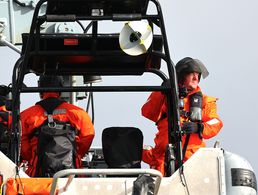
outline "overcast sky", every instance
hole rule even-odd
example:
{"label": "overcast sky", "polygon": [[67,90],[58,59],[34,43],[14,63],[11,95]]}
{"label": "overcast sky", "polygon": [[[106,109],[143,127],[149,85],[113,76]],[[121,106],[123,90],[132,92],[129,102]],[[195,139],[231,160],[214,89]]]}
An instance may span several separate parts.
{"label": "overcast sky", "polygon": [[[204,93],[208,95],[218,97],[218,112],[224,123],[224,127],[218,136],[208,141],[208,146],[212,146],[216,140],[219,140],[222,148],[242,156],[248,160],[254,168],[257,176],[258,170],[258,128],[257,117],[258,105],[257,101],[258,97],[257,87],[258,79],[258,24],[258,1],[256,0],[193,0],[161,0],[166,27],[171,57],[175,63],[183,57],[188,56],[200,59],[206,66],[210,73],[209,77],[201,81],[201,87]],[[95,126],[97,133],[93,146],[101,146],[101,131],[106,127],[116,125],[122,125],[139,126],[143,132],[146,144],[153,144],[153,140],[156,130],[152,123],[140,116],[140,108],[149,94],[145,93],[138,95],[134,93],[125,93],[122,95],[113,93],[111,94],[96,94],[95,104],[96,106]],[[0,84],[7,84],[11,82],[12,68],[18,56],[15,52],[7,48],[0,48],[1,61],[0,64]],[[38,100],[38,95],[33,95],[29,94],[23,98],[22,107],[24,109]],[[36,79],[30,77],[26,79],[26,84],[35,83]],[[104,78],[103,82],[114,82],[113,78]],[[123,79],[125,83],[131,79]],[[82,102],[80,105],[87,104]],[[156,83],[160,83],[157,79]]]}

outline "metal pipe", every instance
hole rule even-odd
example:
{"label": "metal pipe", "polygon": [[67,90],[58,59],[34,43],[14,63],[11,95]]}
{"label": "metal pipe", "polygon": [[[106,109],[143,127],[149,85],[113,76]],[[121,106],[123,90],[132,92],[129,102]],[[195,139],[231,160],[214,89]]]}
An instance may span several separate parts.
{"label": "metal pipe", "polygon": [[20,49],[13,44],[9,42],[5,39],[7,37],[0,35],[0,43],[1,43],[6,46],[10,48],[20,54],[21,54],[21,49]]}

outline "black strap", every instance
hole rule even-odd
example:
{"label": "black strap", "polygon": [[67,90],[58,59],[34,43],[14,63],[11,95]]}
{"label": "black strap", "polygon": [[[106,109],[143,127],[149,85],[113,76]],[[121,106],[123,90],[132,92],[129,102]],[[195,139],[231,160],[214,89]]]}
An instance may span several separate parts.
{"label": "black strap", "polygon": [[182,154],[183,152],[183,159],[184,159],[187,147],[189,142],[190,136],[190,134],[187,134],[184,145],[183,150]]}
{"label": "black strap", "polygon": [[64,102],[66,101],[57,98],[51,97],[48,98],[43,100],[36,103],[36,105],[40,105],[45,111],[46,109],[47,114],[52,114],[55,109],[56,108]]}
{"label": "black strap", "polygon": [[[189,141],[190,137],[190,135],[189,133],[186,137],[185,142],[183,149],[183,157],[184,159],[185,155]],[[202,92],[201,91],[197,92],[191,95],[190,98],[190,109],[193,103],[191,100],[191,98],[197,95],[197,96],[201,96],[203,99]],[[191,114],[191,113],[188,112],[184,110],[183,110],[180,112],[180,116],[183,117],[189,118]],[[199,129],[199,124],[198,127]]]}
{"label": "black strap", "polygon": [[9,113],[5,111],[0,111],[0,116],[4,122],[7,122],[8,120]]}

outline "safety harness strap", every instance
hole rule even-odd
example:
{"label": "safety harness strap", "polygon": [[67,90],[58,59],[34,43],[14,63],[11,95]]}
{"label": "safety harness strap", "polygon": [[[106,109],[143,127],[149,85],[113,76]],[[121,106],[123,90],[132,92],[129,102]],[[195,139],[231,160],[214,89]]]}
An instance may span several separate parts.
{"label": "safety harness strap", "polygon": [[44,108],[44,109],[47,113],[48,115],[53,113],[53,112],[55,109],[56,108],[64,102],[66,101],[57,98],[51,97],[48,98],[43,100],[36,103],[36,105],[39,105]]}

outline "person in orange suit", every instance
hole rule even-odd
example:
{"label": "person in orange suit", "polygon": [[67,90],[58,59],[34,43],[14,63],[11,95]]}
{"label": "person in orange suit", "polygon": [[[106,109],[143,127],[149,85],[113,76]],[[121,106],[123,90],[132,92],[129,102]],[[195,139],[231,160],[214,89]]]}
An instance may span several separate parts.
{"label": "person in orange suit", "polygon": [[[76,168],[82,167],[82,163],[81,159],[88,151],[90,147],[93,140],[95,134],[94,129],[90,116],[82,109],[65,101],[55,108],[61,112],[53,115],[53,119],[62,122],[69,122],[70,125],[76,129],[77,133],[75,137],[76,145]],[[21,156],[22,160],[28,161],[28,168],[26,172],[29,176],[35,176],[38,158],[37,153],[38,140],[37,136],[34,136],[35,130],[43,124],[47,120],[47,116],[44,109],[38,104],[36,104],[23,111],[20,115],[22,127],[21,146]],[[40,87],[63,87],[63,78],[60,76],[40,76],[38,83]],[[44,92],[40,93],[41,101],[53,98],[60,98],[61,93],[57,92]],[[65,113],[60,111],[65,110]]]}
{"label": "person in orange suit", "polygon": [[[223,125],[217,113],[217,106],[216,104],[217,98],[203,94],[199,85],[201,77],[206,78],[209,73],[201,61],[197,59],[186,57],[181,60],[176,64],[176,68],[179,90],[179,94],[182,105],[180,112],[180,120],[182,132],[184,132],[182,138],[182,144],[184,156],[184,162],[190,158],[198,149],[205,146],[205,140],[216,136],[220,131]],[[155,147],[148,146],[144,146],[142,158],[144,162],[150,165],[150,167],[158,170],[165,176],[164,164],[165,156],[165,150],[168,143],[168,126],[166,96],[160,92],[152,92],[147,101],[142,107],[142,115],[156,123],[158,131],[154,140],[155,144]],[[197,101],[199,103],[199,107],[195,105]]]}

